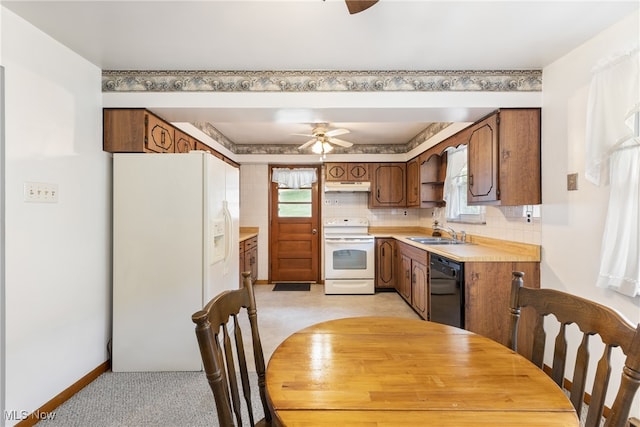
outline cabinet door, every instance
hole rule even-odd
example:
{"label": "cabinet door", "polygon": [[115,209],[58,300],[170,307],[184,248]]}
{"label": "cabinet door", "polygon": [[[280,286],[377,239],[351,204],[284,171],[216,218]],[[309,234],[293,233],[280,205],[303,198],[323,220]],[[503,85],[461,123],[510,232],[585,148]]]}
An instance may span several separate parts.
{"label": "cabinet door", "polygon": [[376,239],[376,288],[395,288],[395,273],[396,267],[395,244],[395,239],[389,238],[382,239]]}
{"label": "cabinet door", "polygon": [[369,200],[369,207],[406,207],[406,178],[405,180],[406,167],[406,163],[378,163],[373,165],[372,182],[373,188]]}
{"label": "cabinet door", "polygon": [[121,152],[145,152],[145,133],[146,129],[145,125],[146,115],[145,110],[141,109],[103,109],[103,151],[114,153]]}
{"label": "cabinet door", "polygon": [[147,151],[162,153],[169,153],[174,152],[175,148],[174,139],[174,128],[166,122],[154,115],[146,112],[145,126],[146,125],[145,147]]}
{"label": "cabinet door", "polygon": [[181,131],[176,129],[175,132],[175,153],[187,153],[195,149],[196,145],[196,140],[190,136]]}
{"label": "cabinet door", "polygon": [[499,193],[498,188],[498,130],[497,113],[475,125],[470,131],[468,143],[468,203],[473,204],[479,202],[493,202],[498,200]]}
{"label": "cabinet door", "polygon": [[398,266],[399,274],[396,281],[396,289],[403,299],[405,299],[407,303],[411,304],[411,259],[408,255],[403,253],[400,251],[398,255]]}
{"label": "cabinet door", "polygon": [[327,181],[347,181],[347,167],[346,163],[325,163],[325,177]]}
{"label": "cabinet door", "polygon": [[251,279],[254,283],[257,278],[257,247],[254,246],[248,250],[245,250],[244,262],[245,264],[245,269],[251,273]]}
{"label": "cabinet door", "polygon": [[507,206],[535,204],[541,204],[541,162],[540,139],[540,109],[509,109],[500,111],[499,136],[499,148],[500,204]]}
{"label": "cabinet door", "polygon": [[369,181],[369,164],[365,163],[346,163],[347,173],[347,180],[352,181],[360,182]]}
{"label": "cabinet door", "polygon": [[254,283],[257,278],[257,255],[258,251],[257,246],[257,237],[252,237],[244,242],[244,265],[245,271],[249,271],[251,274],[251,279]]}
{"label": "cabinet door", "polygon": [[[512,271],[525,271],[525,286],[530,287],[539,287],[539,262],[465,262],[465,329],[487,337],[505,345],[508,341],[510,318],[510,300]],[[527,357],[531,355],[533,328],[535,321],[535,314],[531,312],[529,308],[523,308],[521,315],[518,336],[518,352]]]}
{"label": "cabinet door", "polygon": [[406,189],[406,207],[420,207],[420,167],[419,162],[417,157],[407,162],[406,167],[407,182]]}
{"label": "cabinet door", "polygon": [[239,247],[239,273],[240,271],[239,278],[239,287],[242,288],[243,286],[243,278],[242,273],[246,271],[245,262],[245,255],[244,242],[240,242]]}
{"label": "cabinet door", "polygon": [[428,284],[428,266],[420,260],[412,259],[411,264],[412,276],[411,291],[412,305],[416,311],[423,319],[428,320],[429,297]]}

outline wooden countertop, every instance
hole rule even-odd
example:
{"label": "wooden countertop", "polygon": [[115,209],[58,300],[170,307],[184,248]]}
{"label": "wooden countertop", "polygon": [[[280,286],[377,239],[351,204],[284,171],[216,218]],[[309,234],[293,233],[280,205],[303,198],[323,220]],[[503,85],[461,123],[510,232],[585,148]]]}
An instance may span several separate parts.
{"label": "wooden countertop", "polygon": [[417,248],[461,262],[541,262],[540,246],[536,245],[502,240],[472,235],[466,236],[469,244],[447,245],[427,245],[411,241],[407,237],[430,237],[432,229],[413,227],[370,227],[369,233],[378,238],[392,238]]}
{"label": "wooden countertop", "polygon": [[240,227],[239,239],[240,243],[251,238],[258,236],[259,231],[259,227]]}

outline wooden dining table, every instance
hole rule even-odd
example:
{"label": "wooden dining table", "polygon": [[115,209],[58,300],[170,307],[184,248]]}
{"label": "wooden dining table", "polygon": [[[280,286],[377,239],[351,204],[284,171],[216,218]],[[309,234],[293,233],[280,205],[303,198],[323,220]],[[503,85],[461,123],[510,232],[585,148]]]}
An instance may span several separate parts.
{"label": "wooden dining table", "polygon": [[432,322],[405,318],[381,317],[358,317],[326,321],[298,331],[283,341],[271,356],[266,373],[266,391],[277,422],[286,427],[297,426],[450,426],[580,426],[575,410],[561,389],[542,371],[521,355],[492,340],[465,330]]}

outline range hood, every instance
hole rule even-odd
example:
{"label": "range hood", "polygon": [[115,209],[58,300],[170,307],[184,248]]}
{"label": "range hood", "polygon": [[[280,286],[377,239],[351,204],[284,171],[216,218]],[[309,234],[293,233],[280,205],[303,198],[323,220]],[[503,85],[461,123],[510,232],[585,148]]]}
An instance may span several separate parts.
{"label": "range hood", "polygon": [[325,192],[370,192],[371,184],[370,182],[338,182],[330,181],[325,183]]}

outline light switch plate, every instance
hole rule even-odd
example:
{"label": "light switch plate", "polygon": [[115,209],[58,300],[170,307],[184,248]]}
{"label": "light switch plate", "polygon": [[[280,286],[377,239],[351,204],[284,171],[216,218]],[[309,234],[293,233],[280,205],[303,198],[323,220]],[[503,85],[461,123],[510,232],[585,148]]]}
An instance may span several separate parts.
{"label": "light switch plate", "polygon": [[567,190],[570,191],[574,191],[578,189],[578,185],[577,183],[578,179],[578,175],[577,173],[567,174]]}
{"label": "light switch plate", "polygon": [[24,202],[45,203],[58,203],[58,185],[54,183],[28,182],[24,182]]}

